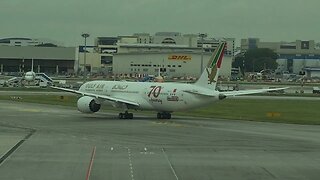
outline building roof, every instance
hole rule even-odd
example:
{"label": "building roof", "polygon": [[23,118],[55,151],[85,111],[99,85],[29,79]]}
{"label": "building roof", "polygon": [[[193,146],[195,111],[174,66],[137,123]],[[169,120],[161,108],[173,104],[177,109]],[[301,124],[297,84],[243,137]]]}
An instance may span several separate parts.
{"label": "building roof", "polygon": [[33,39],[27,38],[2,38],[4,39],[0,39],[0,43],[10,43],[11,40],[27,40],[31,41]]}
{"label": "building roof", "polygon": [[[124,47],[128,47],[145,48],[152,48],[150,47],[155,48],[191,48],[187,45],[183,45],[169,44],[141,44],[135,43],[137,44],[132,44],[118,43],[119,46]],[[192,47],[191,49],[200,49],[198,48]]]}

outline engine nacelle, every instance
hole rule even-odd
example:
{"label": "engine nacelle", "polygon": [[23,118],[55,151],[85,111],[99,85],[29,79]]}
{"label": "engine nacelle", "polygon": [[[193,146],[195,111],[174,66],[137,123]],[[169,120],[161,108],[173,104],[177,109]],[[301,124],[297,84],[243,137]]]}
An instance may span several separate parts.
{"label": "engine nacelle", "polygon": [[79,111],[85,113],[93,113],[99,111],[101,107],[101,104],[98,104],[95,99],[95,98],[87,96],[82,96],[84,97],[79,98],[77,102],[77,106]]}

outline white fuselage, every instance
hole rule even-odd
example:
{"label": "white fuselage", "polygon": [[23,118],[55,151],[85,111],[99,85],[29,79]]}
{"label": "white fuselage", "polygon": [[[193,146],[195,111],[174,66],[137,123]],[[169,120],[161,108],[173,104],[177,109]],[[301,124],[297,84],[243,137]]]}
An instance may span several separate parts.
{"label": "white fuselage", "polygon": [[[214,101],[219,100],[218,92],[197,86],[192,84],[172,83],[143,82],[109,81],[91,81],[84,84],[80,87],[79,91],[89,93],[113,97],[116,98],[136,102],[139,104],[139,107],[131,107],[131,108],[143,110],[152,110],[166,112],[180,111],[200,107],[206,105]],[[184,91],[207,92],[217,94],[213,96],[205,96]],[[115,102],[107,101],[100,102],[104,104],[109,104],[115,107],[120,107],[123,105]]]}
{"label": "white fuselage", "polygon": [[25,80],[28,81],[34,81],[36,76],[35,72],[31,71],[28,72],[27,71],[24,77]]}

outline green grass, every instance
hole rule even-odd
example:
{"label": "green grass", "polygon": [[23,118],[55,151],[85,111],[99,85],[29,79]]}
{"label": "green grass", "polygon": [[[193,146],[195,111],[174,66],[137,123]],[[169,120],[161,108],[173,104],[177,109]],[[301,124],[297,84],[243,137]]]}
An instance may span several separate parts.
{"label": "green grass", "polygon": [[298,97],[320,97],[320,94],[304,93],[303,94],[297,93],[260,93],[256,94],[252,94],[247,96],[258,96],[256,95],[261,96],[281,96],[279,97],[283,96]]}
{"label": "green grass", "polygon": [[[268,100],[262,99],[227,99],[210,105],[206,107],[197,109],[192,111],[182,112],[175,112],[174,115],[178,115],[195,116],[212,118],[233,119],[255,121],[301,124],[307,124],[320,125],[320,101],[296,100],[284,100],[272,99]],[[22,95],[18,100],[16,96],[4,96],[0,96],[0,100],[9,100],[21,102],[41,103],[45,104],[62,105],[76,107],[77,96],[67,96],[45,95],[40,95],[36,96],[32,95]],[[104,107],[103,110],[109,110],[114,109],[110,107]]]}
{"label": "green grass", "polygon": [[[286,86],[284,85],[293,86],[301,86],[301,82],[280,82],[282,83],[276,82],[269,82],[259,81],[255,82],[245,81],[223,81],[220,83],[225,84],[237,84],[242,85],[240,84],[253,85],[277,85]],[[308,83],[304,83],[304,86],[319,86],[320,84],[320,83],[312,82],[306,82]]]}
{"label": "green grass", "polygon": [[28,102],[32,103],[49,104],[55,105],[72,106],[76,106],[76,104],[78,97],[76,96],[66,96],[48,95],[21,95],[17,96],[13,95],[0,95],[0,100],[10,100],[18,102]]}
{"label": "green grass", "polygon": [[45,88],[33,87],[0,87],[0,91],[31,91],[42,92],[40,91],[45,92],[61,92],[61,91],[54,89],[53,89],[49,87]]}
{"label": "green grass", "polygon": [[183,113],[185,115],[190,115],[206,117],[213,117],[227,119],[252,120],[250,121],[278,122],[283,123],[306,124],[315,124],[320,125],[320,101],[294,100],[272,100],[252,99],[248,100],[238,99],[228,99],[219,102],[206,107]]}

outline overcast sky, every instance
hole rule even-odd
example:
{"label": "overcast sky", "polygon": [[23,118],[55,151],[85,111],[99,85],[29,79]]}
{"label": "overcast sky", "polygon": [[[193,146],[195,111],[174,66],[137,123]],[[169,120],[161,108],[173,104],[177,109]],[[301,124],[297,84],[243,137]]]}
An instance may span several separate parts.
{"label": "overcast sky", "polygon": [[240,38],[254,37],[258,37],[265,41],[293,41],[297,39],[320,41],[320,10],[320,0],[197,0],[85,0],[0,0],[0,38],[13,37],[47,38],[61,42],[68,46],[77,45],[84,42],[81,36],[81,32],[88,32],[91,36],[89,42],[93,43],[93,37],[102,36],[133,35],[133,33],[144,32],[152,34],[165,31],[176,32],[181,32],[185,34],[196,33],[208,33],[209,36],[218,37],[235,37],[239,43]]}

